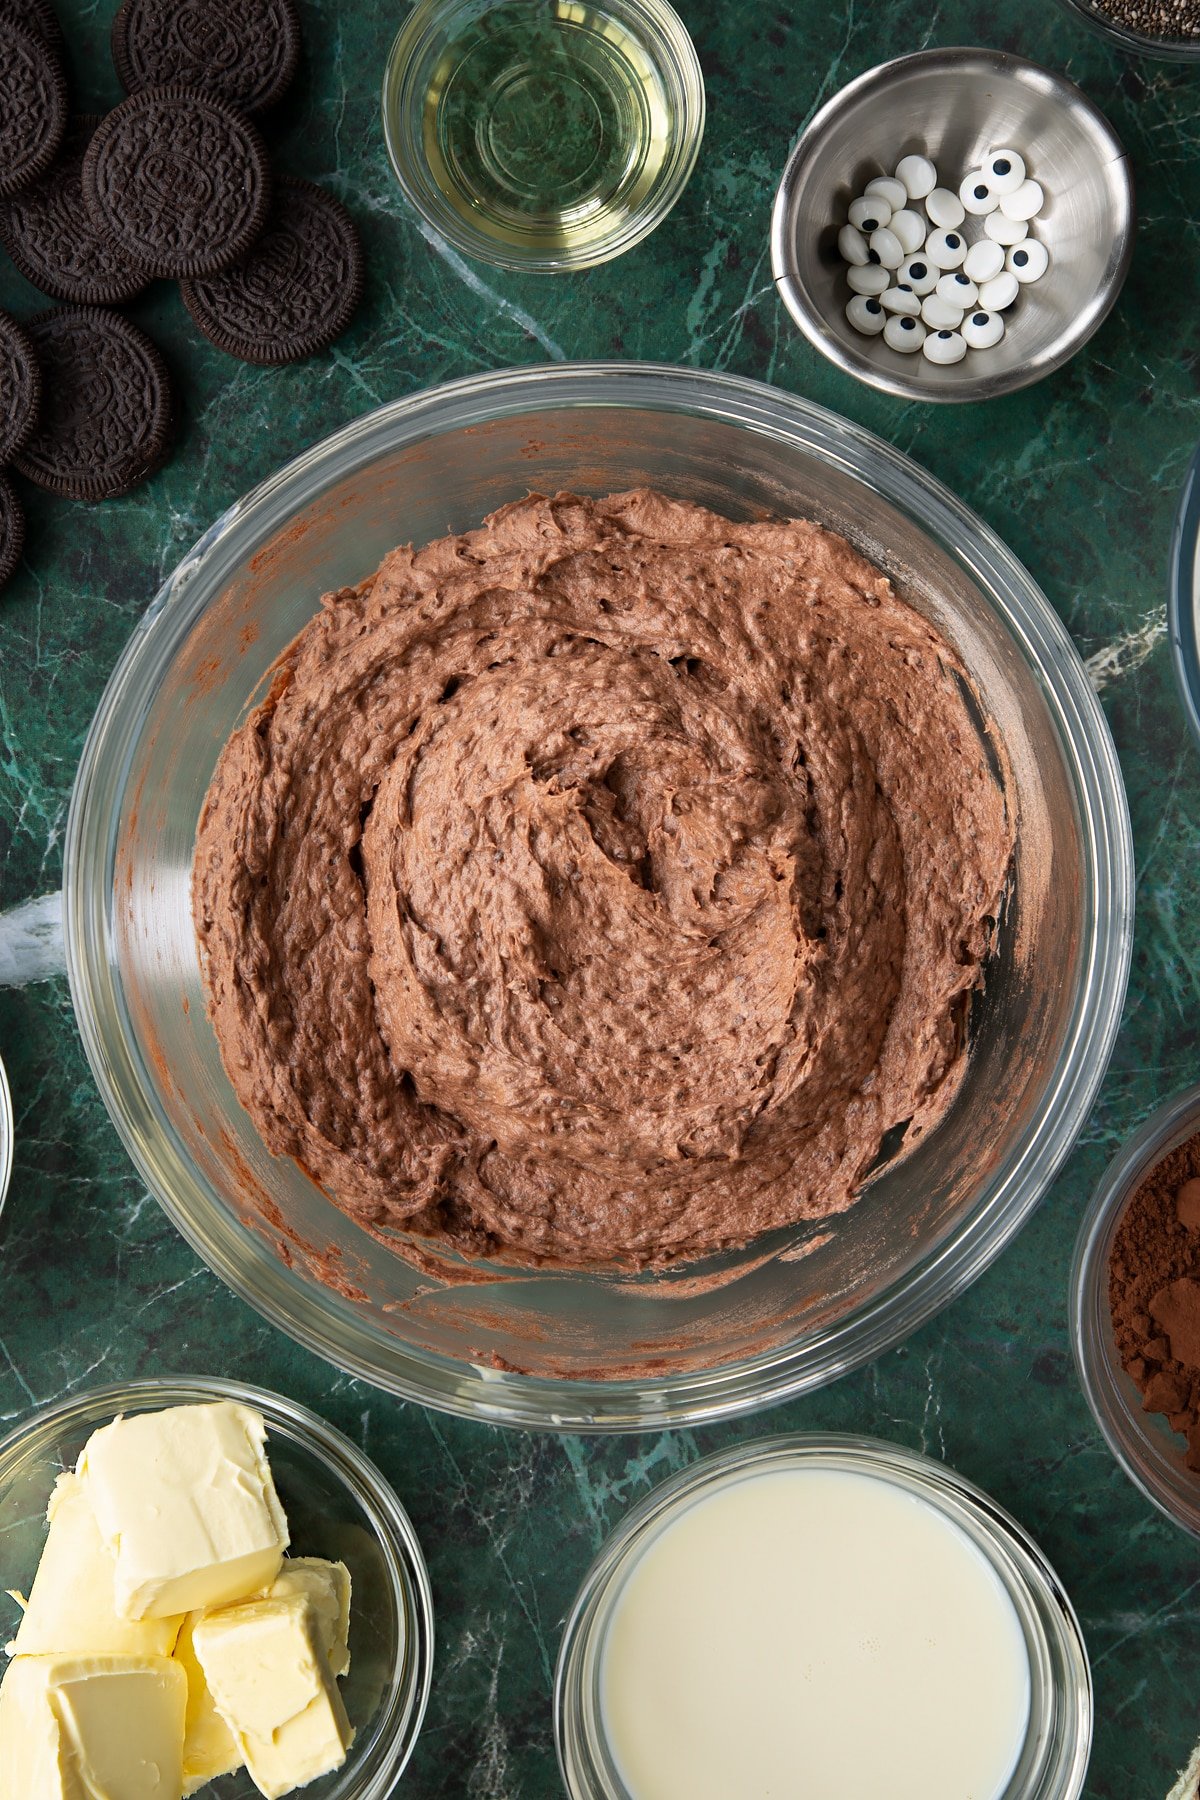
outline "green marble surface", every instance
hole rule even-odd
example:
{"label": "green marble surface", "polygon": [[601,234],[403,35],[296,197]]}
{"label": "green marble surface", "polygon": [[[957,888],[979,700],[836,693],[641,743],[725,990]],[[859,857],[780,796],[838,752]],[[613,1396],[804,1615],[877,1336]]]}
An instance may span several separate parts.
{"label": "green marble surface", "polygon": [[[425,236],[396,193],[384,157],[375,94],[400,9],[361,0],[302,0],[308,60],[271,134],[285,165],[326,182],[353,208],[369,248],[369,295],[354,328],[330,355],[288,371],[253,371],[200,344],[173,288],[158,286],[131,310],[169,356],[183,404],[180,449],[167,470],[126,500],[89,510],[31,495],[27,561],[0,606],[0,982],[0,1046],[11,1076],[17,1125],[16,1170],[0,1233],[0,1423],[98,1381],[149,1372],[216,1371],[253,1378],[314,1405],[373,1454],[407,1502],[432,1566],[439,1639],[432,1706],[403,1791],[414,1799],[535,1800],[560,1793],[550,1731],[551,1678],[564,1611],[600,1540],[650,1485],[706,1450],[770,1429],[833,1427],[875,1433],[944,1458],[996,1495],[1041,1540],[1080,1609],[1096,1674],[1097,1728],[1088,1792],[1099,1800],[1161,1800],[1200,1729],[1200,1549],[1146,1505],[1113,1464],[1087,1414],[1069,1361],[1064,1298],[1076,1219],[1108,1156],[1160,1099],[1200,1073],[1200,767],[1176,697],[1164,634],[1165,571],[1173,507],[1200,430],[1200,75],[1123,59],[1049,0],[791,0],[682,0],[705,72],[710,112],[701,162],[685,197],[655,237],[620,261],[574,278],[518,278],[464,262]],[[1137,851],[1138,922],[1131,992],[1114,1061],[1076,1151],[1024,1235],[966,1296],[901,1348],[823,1393],[737,1425],[639,1438],[582,1440],[508,1434],[403,1406],[297,1350],[209,1276],[141,1187],[108,1123],[79,1046],[52,922],[69,788],[88,721],[115,660],[160,580],[214,515],[277,464],[377,402],[489,366],[608,355],[659,359],[757,376],[825,404],[887,437],[963,495],[1024,559],[1092,663],[1128,780]],[[838,85],[881,59],[935,43],[978,43],[1018,51],[1072,75],[1111,118],[1135,163],[1142,223],[1132,273],[1116,314],[1071,365],[1038,387],[978,410],[910,405],[871,393],[824,363],[794,330],[771,288],[767,243],[771,196],[794,133]],[[62,0],[80,103],[98,110],[118,98],[105,47],[114,0]],[[40,301],[0,257],[0,305],[27,317]],[[45,941],[32,957],[16,941],[28,919],[45,924]]]}

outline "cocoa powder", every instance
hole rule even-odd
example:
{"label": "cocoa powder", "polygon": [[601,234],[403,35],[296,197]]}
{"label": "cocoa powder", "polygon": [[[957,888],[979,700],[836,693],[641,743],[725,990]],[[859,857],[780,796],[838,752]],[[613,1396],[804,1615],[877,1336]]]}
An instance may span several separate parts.
{"label": "cocoa powder", "polygon": [[1200,1472],[1200,1138],[1199,1132],[1159,1161],[1143,1180],[1128,1203],[1115,1236],[1109,1264],[1109,1299],[1115,1342],[1124,1367],[1141,1392],[1144,1410],[1165,1414],[1173,1428],[1187,1437],[1186,1466]]}

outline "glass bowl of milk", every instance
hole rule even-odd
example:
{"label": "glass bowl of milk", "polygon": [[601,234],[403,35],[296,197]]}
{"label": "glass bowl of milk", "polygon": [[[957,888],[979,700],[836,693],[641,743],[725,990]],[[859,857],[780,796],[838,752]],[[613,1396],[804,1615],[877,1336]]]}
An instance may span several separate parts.
{"label": "glass bowl of milk", "polygon": [[651,1493],[609,1540],[586,1578],[565,1629],[556,1677],[554,1730],[570,1800],[841,1800],[886,1793],[890,1800],[1074,1800],[1082,1791],[1091,1743],[1092,1691],[1085,1644],[1069,1600],[1038,1546],[988,1496],[944,1466],[881,1441],[841,1435],[798,1435],[761,1440],[704,1459]]}

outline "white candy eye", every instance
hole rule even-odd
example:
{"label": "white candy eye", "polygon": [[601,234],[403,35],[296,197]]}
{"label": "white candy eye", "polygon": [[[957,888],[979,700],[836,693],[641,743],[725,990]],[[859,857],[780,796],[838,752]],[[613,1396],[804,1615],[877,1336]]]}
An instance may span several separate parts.
{"label": "white candy eye", "polygon": [[838,248],[841,255],[846,262],[854,266],[864,266],[870,261],[867,239],[857,227],[848,224],[840,229],[838,236]]}
{"label": "white candy eye", "polygon": [[942,271],[959,267],[965,259],[968,247],[964,238],[958,231],[936,230],[927,239],[924,255]]}
{"label": "white candy eye", "polygon": [[913,154],[902,158],[895,170],[896,179],[902,183],[909,199],[918,200],[925,198],[937,185],[937,172],[933,163],[923,156]]}
{"label": "white candy eye", "polygon": [[890,313],[915,317],[920,315],[921,303],[915,293],[909,287],[892,287],[880,295],[881,305]]}
{"label": "white candy eye", "polygon": [[1026,178],[1026,166],[1022,157],[1014,149],[1002,148],[993,151],[984,161],[982,173],[994,193],[1000,195],[1016,191]]}
{"label": "white candy eye", "polygon": [[849,224],[868,235],[875,230],[888,226],[892,217],[892,208],[879,196],[865,196],[852,202],[848,210]]}
{"label": "white candy eye", "polygon": [[886,201],[893,213],[907,205],[908,193],[902,182],[893,178],[881,176],[867,182],[864,189],[864,196],[868,197],[877,194]]}
{"label": "white candy eye", "polygon": [[935,189],[927,196],[925,204],[927,216],[935,227],[952,229],[962,224],[965,214],[964,206],[958,197],[951,190],[939,187]]}
{"label": "white candy eye", "polygon": [[967,315],[961,327],[963,337],[969,348],[976,349],[985,349],[993,347],[1000,342],[1005,333],[1004,321],[998,313],[984,310],[976,310]]}
{"label": "white candy eye", "polygon": [[913,254],[921,249],[925,240],[927,227],[924,221],[916,211],[909,209],[902,209],[892,215],[888,228],[900,239],[906,255]]}
{"label": "white candy eye", "polygon": [[1027,221],[1038,215],[1042,209],[1045,199],[1044,191],[1039,183],[1033,180],[1024,180],[1013,192],[1005,192],[1000,198],[1000,210],[1005,217],[1013,221]]}
{"label": "white candy eye", "polygon": [[960,305],[947,302],[935,292],[924,299],[921,306],[921,317],[925,324],[932,329],[957,329],[963,318],[964,308]]}
{"label": "white candy eye", "polygon": [[1028,234],[1028,223],[1024,221],[1014,221],[998,210],[984,220],[984,230],[988,239],[1006,247],[1021,242]]}
{"label": "white candy eye", "polygon": [[1005,254],[1003,246],[986,237],[970,246],[962,270],[969,278],[977,283],[990,279],[1004,268]]}
{"label": "white candy eye", "polygon": [[935,295],[941,300],[957,308],[961,311],[973,305],[978,297],[978,287],[962,270],[942,275],[935,286]]}
{"label": "white candy eye", "polygon": [[959,198],[966,212],[974,216],[982,216],[990,214],[996,210],[999,205],[999,198],[985,180],[982,171],[975,171],[967,176],[961,184],[959,190]]}
{"label": "white candy eye", "polygon": [[933,364],[948,365],[961,361],[965,355],[967,346],[963,337],[957,330],[946,328],[931,332],[926,338],[922,347],[924,356]]}
{"label": "white candy eye", "polygon": [[889,229],[885,227],[874,232],[869,239],[869,251],[885,269],[897,269],[904,260],[905,252],[900,239]]}
{"label": "white candy eye", "polygon": [[919,319],[905,315],[892,315],[888,319],[884,329],[884,340],[890,347],[903,353],[913,353],[920,349],[926,337],[926,328]]}
{"label": "white candy eye", "polygon": [[1009,249],[1006,259],[1006,269],[1023,285],[1037,281],[1045,272],[1049,263],[1048,251],[1039,240],[1028,238],[1020,244]]}
{"label": "white candy eye", "polygon": [[934,290],[940,271],[936,265],[922,253],[910,257],[901,265],[896,277],[897,285],[907,285],[917,296],[925,296]]}
{"label": "white candy eye", "polygon": [[850,287],[855,293],[866,295],[878,295],[883,293],[892,279],[891,273],[878,264],[870,264],[861,267],[851,266],[847,271],[847,280]]}
{"label": "white candy eye", "polygon": [[989,311],[1002,311],[1012,304],[1019,292],[1019,284],[1015,275],[1005,271],[981,285],[979,296],[980,306]]}
{"label": "white candy eye", "polygon": [[872,336],[877,335],[883,331],[887,322],[887,317],[878,298],[862,295],[855,295],[846,307],[846,315],[849,322],[854,329],[862,334]]}

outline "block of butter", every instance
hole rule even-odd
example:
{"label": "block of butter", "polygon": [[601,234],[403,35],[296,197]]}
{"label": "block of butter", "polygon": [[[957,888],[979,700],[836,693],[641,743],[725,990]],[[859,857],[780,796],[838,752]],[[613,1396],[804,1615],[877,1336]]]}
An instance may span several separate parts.
{"label": "block of butter", "polygon": [[340,1677],[348,1672],[350,1665],[348,1642],[351,1595],[351,1576],[345,1564],[318,1558],[285,1558],[280,1573],[264,1597],[274,1598],[297,1593],[311,1604],[319,1638],[333,1675]]}
{"label": "block of butter", "polygon": [[77,1467],[103,1539],[115,1557],[115,1597],[118,1614],[131,1619],[161,1618],[229,1603],[268,1586],[278,1573],[289,1539],[287,1524],[265,1454],[266,1429],[261,1414],[239,1403],[220,1401],[122,1417],[91,1435]]}
{"label": "block of butter", "polygon": [[182,1669],[170,1659],[152,1656],[48,1656],[21,1656],[10,1662],[0,1688],[0,1793],[8,1800],[181,1800],[186,1681]]}
{"label": "block of butter", "polygon": [[273,1800],[341,1766],[354,1735],[322,1644],[313,1606],[302,1594],[294,1592],[221,1609],[196,1621],[193,1637],[194,1650],[219,1711],[236,1734],[249,1773],[266,1800]]}
{"label": "block of butter", "polygon": [[183,1794],[187,1797],[214,1779],[244,1766],[244,1759],[236,1739],[218,1711],[195,1653],[192,1633],[202,1613],[189,1613],[183,1620],[174,1654],[187,1679],[187,1697],[183,1749]]}
{"label": "block of butter", "polygon": [[7,1647],[9,1655],[43,1655],[53,1653],[125,1653],[170,1656],[180,1625],[179,1617],[136,1621],[118,1617],[114,1592],[115,1560],[101,1539],[95,1517],[78,1476],[69,1472],[58,1476],[48,1508],[49,1531],[17,1636]]}

